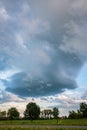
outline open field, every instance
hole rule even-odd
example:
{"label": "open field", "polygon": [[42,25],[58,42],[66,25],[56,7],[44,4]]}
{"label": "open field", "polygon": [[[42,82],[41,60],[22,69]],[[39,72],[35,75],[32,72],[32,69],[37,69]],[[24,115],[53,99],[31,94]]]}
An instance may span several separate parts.
{"label": "open field", "polygon": [[0,130],[87,130],[87,119],[59,119],[58,122],[58,124],[56,120],[35,120],[32,122],[29,120],[12,120],[0,121]]}
{"label": "open field", "polygon": [[87,129],[83,129],[75,128],[74,129],[70,128],[21,128],[17,127],[19,128],[0,128],[0,130],[87,130]]}
{"label": "open field", "polygon": [[0,121],[0,125],[11,125],[9,124],[18,125],[28,125],[32,124],[37,125],[76,125],[83,126],[87,126],[87,119],[59,119],[57,124],[57,121],[53,119],[54,120],[35,120],[31,122],[30,120],[12,120]]}

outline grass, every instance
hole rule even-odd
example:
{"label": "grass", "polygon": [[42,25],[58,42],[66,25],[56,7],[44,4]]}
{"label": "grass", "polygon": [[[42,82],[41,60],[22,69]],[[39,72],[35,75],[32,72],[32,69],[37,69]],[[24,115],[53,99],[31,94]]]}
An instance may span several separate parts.
{"label": "grass", "polygon": [[[72,125],[74,125],[83,126],[81,125],[85,126],[83,125],[87,126],[87,119],[62,119],[58,120],[58,124],[57,123],[57,121],[53,119],[54,120],[35,120],[32,122],[29,120],[12,120],[0,121],[0,125],[2,125],[4,126],[0,126],[0,130],[87,130],[85,129],[79,128],[81,129],[77,128],[49,128],[45,125],[67,125],[67,126]],[[42,125],[40,124],[44,125],[42,128],[36,128],[38,127],[34,128],[36,127],[32,128],[17,128],[21,126],[14,126],[16,125],[29,125],[27,124]],[[8,125],[6,129],[4,125],[7,125]],[[12,126],[8,126],[10,125],[14,125]]]}
{"label": "grass", "polygon": [[67,128],[69,129],[65,128],[0,128],[0,130],[87,130],[87,129],[77,129],[79,128],[74,129],[73,127],[73,129]]}
{"label": "grass", "polygon": [[59,124],[62,125],[83,125],[87,126],[87,119],[67,119],[65,120],[59,120]]}
{"label": "grass", "polygon": [[11,124],[16,125],[28,125],[29,124],[42,125],[40,124],[45,125],[58,125],[56,124],[61,125],[81,125],[79,126],[83,125],[87,126],[87,119],[59,119],[58,122],[58,124],[56,120],[35,120],[32,122],[29,120],[12,120],[0,121],[0,124],[7,125]]}

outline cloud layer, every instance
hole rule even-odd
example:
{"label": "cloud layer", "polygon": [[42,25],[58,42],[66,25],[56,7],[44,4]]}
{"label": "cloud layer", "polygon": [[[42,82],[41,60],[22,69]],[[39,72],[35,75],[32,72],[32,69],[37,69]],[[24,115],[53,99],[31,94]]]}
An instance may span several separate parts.
{"label": "cloud layer", "polygon": [[[24,0],[18,0],[20,1],[15,0],[15,2],[10,0],[6,1],[7,0],[1,0],[0,3],[0,61],[0,72],[8,75],[2,79],[2,75],[0,75],[0,80],[5,87],[5,91],[13,93],[21,97],[33,97],[54,95],[63,92],[67,89],[74,89],[78,87],[76,80],[82,67],[87,60],[87,53],[86,55],[87,46],[86,42],[87,40],[86,33],[87,31],[86,26],[87,28],[86,17],[87,13],[86,0],[80,1],[66,0],[60,1],[62,0],[51,0],[43,1],[39,0],[31,1],[27,0],[23,1]],[[9,70],[11,73],[6,74]]]}

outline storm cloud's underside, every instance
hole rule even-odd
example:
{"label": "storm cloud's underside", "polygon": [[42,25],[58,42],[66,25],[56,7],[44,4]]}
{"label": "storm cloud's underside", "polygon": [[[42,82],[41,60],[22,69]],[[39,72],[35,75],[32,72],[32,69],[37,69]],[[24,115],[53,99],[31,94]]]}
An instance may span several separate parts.
{"label": "storm cloud's underside", "polygon": [[[87,2],[86,0],[80,1],[82,0],[44,0],[46,1],[40,0],[14,0],[16,1],[8,0],[0,0],[0,72],[6,73],[6,72],[11,70],[11,73],[4,78],[0,77],[0,81],[4,84],[6,91],[13,93],[21,97],[30,97],[47,96],[57,94],[62,92],[67,89],[74,89],[78,87],[76,80],[82,67],[87,60],[86,55],[87,45],[86,41],[87,41],[86,33],[87,35],[87,22],[86,24],[87,16],[87,10],[86,6]],[[78,4],[79,1],[79,6]]]}

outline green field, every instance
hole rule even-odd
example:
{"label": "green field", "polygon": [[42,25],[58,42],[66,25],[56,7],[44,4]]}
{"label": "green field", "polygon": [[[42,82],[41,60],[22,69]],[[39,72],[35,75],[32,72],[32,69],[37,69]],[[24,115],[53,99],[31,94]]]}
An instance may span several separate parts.
{"label": "green field", "polygon": [[87,126],[87,119],[59,119],[58,122],[58,124],[56,120],[35,120],[31,122],[30,120],[12,120],[0,121],[0,124],[5,124],[3,125],[7,124],[6,125],[8,124],[19,125],[26,125],[30,124],[41,125],[39,124],[46,125],[57,125],[55,124],[62,125],[81,125],[79,126],[83,125]]}
{"label": "green field", "polygon": [[79,128],[74,129],[64,128],[21,128],[17,127],[19,128],[0,128],[0,130],[87,130],[85,129],[77,129]]}
{"label": "green field", "polygon": [[[85,129],[79,128],[81,129],[77,128],[50,128],[45,125],[67,125],[65,126],[74,125],[83,126],[87,126],[87,119],[59,119],[57,124],[57,121],[53,119],[54,120],[35,120],[31,122],[30,120],[12,120],[0,121],[0,126],[1,124],[0,129],[1,130],[87,130]],[[17,125],[29,125],[27,124],[36,125],[43,125],[43,127],[41,128],[36,128],[38,127],[34,128],[36,127],[32,128],[19,128],[19,126],[14,126]],[[6,129],[4,125],[8,125]],[[10,125],[14,125],[12,127],[8,126]]]}
{"label": "green field", "polygon": [[87,130],[87,129],[66,129],[64,128],[65,129],[59,128],[60,129],[56,128],[55,129],[53,128],[0,128],[0,130]]}

